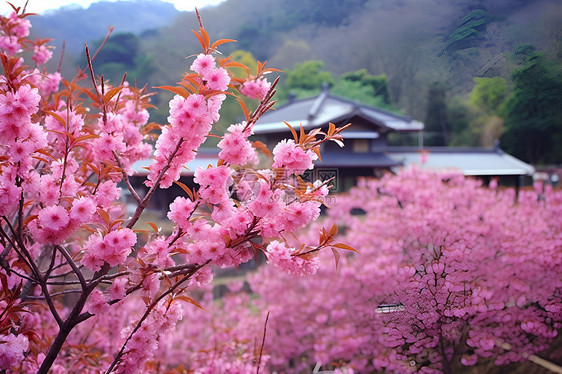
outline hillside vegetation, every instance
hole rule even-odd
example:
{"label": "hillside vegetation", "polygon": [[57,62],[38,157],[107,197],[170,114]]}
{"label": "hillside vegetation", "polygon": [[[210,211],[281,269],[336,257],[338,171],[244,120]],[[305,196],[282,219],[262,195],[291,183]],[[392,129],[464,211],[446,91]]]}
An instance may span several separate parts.
{"label": "hillside vegetation", "polygon": [[[400,111],[426,122],[426,145],[443,145],[490,146],[510,128],[525,126],[525,120],[516,119],[512,113],[517,101],[511,97],[529,81],[550,82],[544,101],[550,109],[536,112],[543,118],[530,127],[539,126],[542,135],[531,144],[520,144],[514,141],[514,134],[500,138],[505,147],[529,162],[546,163],[562,163],[553,149],[545,156],[532,150],[553,132],[561,132],[560,98],[562,49],[562,3],[556,0],[456,0],[447,2],[436,0],[322,0],[292,0],[278,1],[228,0],[218,6],[201,9],[201,13],[206,27],[214,39],[234,35],[239,42],[223,47],[225,54],[239,49],[238,55],[249,65],[254,60],[267,60],[269,66],[284,70],[279,98],[284,101],[291,92],[301,95],[318,93],[323,79],[338,93],[354,99]],[[170,13],[163,27],[156,27],[156,23],[145,23],[145,32],[116,25],[115,33],[105,48],[116,52],[97,62],[98,71],[118,81],[120,70],[129,70],[129,76],[154,86],[170,84],[175,76],[186,70],[191,62],[187,55],[197,50],[197,42],[190,31],[198,26],[194,12]],[[129,14],[127,22],[140,18],[124,9],[125,5],[140,11],[142,2],[105,3],[104,7],[121,6],[116,15]],[[347,75],[384,78],[382,91],[372,90],[365,81],[341,78]],[[312,75],[305,72],[308,80],[317,81],[316,87],[305,87],[288,77],[302,75],[302,67],[317,66]],[[87,11],[87,21],[105,20],[105,16]],[[495,95],[490,105],[483,105],[481,97]],[[533,98],[533,93],[519,93],[518,99]],[[101,41],[103,33],[84,39]],[[146,2],[147,9],[153,9],[159,2]],[[64,35],[78,35],[66,27]],[[117,35],[126,31],[134,32],[125,36]],[[522,106],[534,109],[533,102]],[[530,65],[538,65],[538,69],[529,69]],[[165,113],[156,117],[164,121]],[[226,116],[225,121],[235,120]]]}

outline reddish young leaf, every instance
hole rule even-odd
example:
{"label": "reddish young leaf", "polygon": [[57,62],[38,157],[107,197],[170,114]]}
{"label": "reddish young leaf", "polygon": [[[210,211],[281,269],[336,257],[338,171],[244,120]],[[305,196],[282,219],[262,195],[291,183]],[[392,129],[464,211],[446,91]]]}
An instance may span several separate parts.
{"label": "reddish young leaf", "polygon": [[179,181],[174,181],[175,185],[176,184],[186,192],[192,201],[194,201],[194,197],[193,194],[188,186],[183,183]]}
{"label": "reddish young leaf", "polygon": [[158,87],[153,87],[156,88],[166,90],[177,94],[185,98],[187,98],[190,94],[186,89],[182,87],[166,86],[156,86]]}
{"label": "reddish young leaf", "polygon": [[334,247],[351,251],[358,253],[359,253],[359,251],[352,247],[346,244],[342,243],[337,243],[332,245]]}

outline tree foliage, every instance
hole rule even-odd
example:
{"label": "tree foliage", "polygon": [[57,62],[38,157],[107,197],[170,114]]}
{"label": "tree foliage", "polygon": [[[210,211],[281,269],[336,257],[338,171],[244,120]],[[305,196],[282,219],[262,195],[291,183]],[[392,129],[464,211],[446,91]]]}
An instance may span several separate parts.
{"label": "tree foliage", "polygon": [[471,44],[473,42],[483,37],[483,32],[486,26],[489,22],[489,15],[484,9],[475,9],[470,12],[460,20],[460,25],[449,34],[447,40],[448,44],[447,48],[454,49],[461,49],[468,48]]}
{"label": "tree foliage", "polygon": [[394,111],[398,111],[391,101],[390,89],[387,78],[384,74],[376,75],[372,75],[365,69],[360,69],[356,71],[347,72],[334,79],[331,73],[320,69],[325,65],[322,61],[314,60],[310,60],[302,63],[296,63],[293,69],[285,71],[287,79],[280,89],[279,95],[282,102],[286,100],[291,96],[298,98],[305,98],[314,96],[320,93],[324,85],[328,85],[330,92],[336,95],[369,105]]}
{"label": "tree foliage", "polygon": [[424,123],[425,124],[424,133],[424,144],[431,146],[443,146],[449,144],[451,137],[451,131],[449,122],[447,116],[447,91],[443,82],[434,82],[430,87],[428,93],[428,101],[427,116]]}
{"label": "tree foliage", "polygon": [[501,105],[504,103],[507,93],[507,83],[505,79],[501,77],[494,77],[490,78],[484,77],[475,77],[474,79],[475,85],[470,94],[470,103],[475,106],[480,107],[486,114],[497,114],[500,110]]}
{"label": "tree foliage", "polygon": [[[110,36],[96,57],[93,61],[93,67],[109,81],[116,84],[118,84],[126,71],[131,81],[138,80],[139,86],[147,83],[146,79],[152,72],[155,69],[151,56],[145,54],[141,47],[141,41],[139,37],[132,33],[118,33]],[[102,44],[101,40],[94,44],[97,50]],[[84,58],[81,64],[83,67],[87,64]]]}
{"label": "tree foliage", "polygon": [[321,70],[324,65],[322,61],[313,60],[295,64],[292,70],[286,71],[286,85],[290,88],[309,90],[317,90],[321,88],[323,84],[333,85],[335,81],[331,73],[327,71]]}
{"label": "tree foliage", "polygon": [[562,150],[561,146],[562,134],[562,65],[527,47],[524,52],[526,56],[523,65],[513,71],[512,77],[514,84],[513,91],[507,100],[504,111],[506,132],[502,138],[502,143],[508,151],[517,157],[532,163],[546,164],[562,162]]}

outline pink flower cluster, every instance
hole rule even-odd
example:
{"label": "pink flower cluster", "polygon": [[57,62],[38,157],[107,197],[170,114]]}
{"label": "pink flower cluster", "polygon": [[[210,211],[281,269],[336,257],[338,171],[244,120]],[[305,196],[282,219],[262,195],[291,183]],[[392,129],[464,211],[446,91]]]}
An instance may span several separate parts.
{"label": "pink flower cluster", "polygon": [[200,185],[199,193],[200,197],[210,204],[228,204],[229,200],[229,193],[228,188],[232,183],[233,181],[231,176],[232,170],[226,166],[222,166],[205,168],[196,168],[194,181]]}
{"label": "pink flower cluster", "polygon": [[[123,359],[117,368],[115,373],[137,373],[143,368],[146,361],[152,357],[154,353],[158,348],[158,335],[164,335],[174,328],[177,322],[181,320],[183,316],[183,310],[181,304],[175,303],[168,308],[164,305],[159,305],[149,316],[139,329],[133,333],[132,337],[127,344]],[[122,336],[126,337],[131,333],[131,328],[129,327],[122,330]]]}
{"label": "pink flower cluster", "polygon": [[25,352],[29,349],[29,341],[27,337],[23,335],[16,336],[12,334],[6,335],[0,335],[0,370],[8,370],[15,366],[22,361],[23,361]]}
{"label": "pink flower cluster", "polygon": [[9,161],[3,163],[0,178],[0,214],[10,216],[16,208],[22,192],[22,186],[18,185],[17,178],[23,178],[25,187],[33,186],[39,176],[33,169],[33,153],[47,145],[46,136],[39,124],[32,122],[32,115],[37,112],[40,99],[37,89],[26,85],[21,85],[15,92],[0,85],[4,90],[0,94],[0,156],[5,156]]}
{"label": "pink flower cluster", "polygon": [[[118,154],[127,174],[132,175],[132,164],[137,161],[149,158],[152,151],[152,146],[146,142],[146,138],[140,134],[138,130],[148,122],[149,115],[147,110],[143,108],[139,97],[126,85],[121,91],[120,98],[126,100],[124,105],[118,109],[115,113],[109,113],[105,116],[99,115],[96,127],[96,133],[99,137],[92,142],[91,154],[96,163],[100,163],[115,160],[114,152]],[[110,101],[111,104],[115,105],[114,101]]]}
{"label": "pink flower cluster", "polygon": [[124,262],[127,257],[130,253],[137,240],[135,233],[131,229],[123,228],[123,229],[112,231],[108,233],[103,237],[95,234],[90,236],[85,246],[86,252],[82,260],[83,264],[94,271],[99,271],[105,262],[112,267]]}
{"label": "pink flower cluster", "polygon": [[216,62],[213,56],[208,54],[199,54],[191,66],[190,69],[200,75],[203,80],[209,88],[213,90],[224,91],[226,90],[230,81],[230,77],[228,73],[225,69],[216,66]]}
{"label": "pink flower cluster", "polygon": [[0,36],[0,49],[11,55],[17,54],[22,48],[21,41],[28,36],[31,25],[30,21],[24,18],[19,16],[16,12],[12,12],[6,20],[7,22],[3,27],[7,32]]}
{"label": "pink flower cluster", "polygon": [[288,173],[300,174],[306,170],[313,168],[313,161],[318,158],[315,152],[311,150],[305,150],[291,139],[292,140],[283,140],[274,147],[273,151],[274,159],[273,168],[285,168]]}
{"label": "pink flower cluster", "polygon": [[178,227],[187,232],[191,229],[191,224],[190,219],[193,212],[196,207],[196,203],[188,199],[181,197],[177,197],[172,204],[170,204],[168,215],[167,215],[169,219],[173,221]]}
{"label": "pink flower cluster", "polygon": [[[164,127],[156,145],[156,151],[154,155],[154,162],[151,166],[146,186],[152,186],[165,166],[169,164],[169,168],[160,182],[161,188],[167,188],[178,178],[184,165],[194,159],[196,151],[206,138],[212,127],[212,123],[219,119],[218,110],[222,102],[227,97],[223,94],[218,94],[211,96],[207,99],[201,94],[191,94],[185,98],[177,94],[170,103],[170,115],[168,119],[170,126]],[[217,68],[214,57],[210,55],[200,54],[190,68],[198,74],[204,88],[209,90],[222,91],[227,90],[230,79],[227,71],[221,67]],[[174,155],[173,160],[169,159]]]}
{"label": "pink flower cluster", "polygon": [[231,165],[236,165],[257,164],[257,154],[248,138],[252,134],[251,127],[246,128],[245,122],[240,124],[231,125],[228,129],[222,140],[218,143],[218,147],[221,148],[221,152],[219,153],[219,157]]}
{"label": "pink flower cluster", "polygon": [[52,55],[52,53],[47,46],[43,45],[38,45],[34,47],[34,54],[32,58],[36,65],[40,65],[44,64],[51,59]]}
{"label": "pink flower cluster", "polygon": [[306,260],[298,256],[294,256],[295,252],[296,252],[294,248],[288,248],[285,244],[278,241],[273,241],[267,246],[268,261],[286,271],[287,273],[300,276],[313,274],[317,271],[319,264],[317,256],[312,259]]}
{"label": "pink flower cluster", "polygon": [[271,87],[271,83],[263,78],[258,79],[250,80],[243,83],[242,88],[241,86],[240,92],[244,95],[252,99],[263,100]]}

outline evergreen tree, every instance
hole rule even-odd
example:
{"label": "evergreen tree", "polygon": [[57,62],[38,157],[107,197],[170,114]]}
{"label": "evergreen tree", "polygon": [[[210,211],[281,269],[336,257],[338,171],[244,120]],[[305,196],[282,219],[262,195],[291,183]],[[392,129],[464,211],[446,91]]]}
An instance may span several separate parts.
{"label": "evergreen tree", "polygon": [[543,54],[530,50],[524,65],[514,70],[512,77],[514,84],[514,88],[505,105],[506,132],[502,138],[503,147],[513,155],[533,164],[543,164],[562,163],[562,65],[546,58]]}

